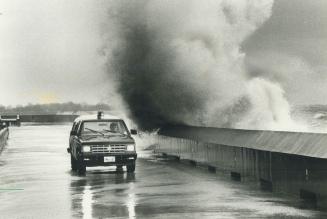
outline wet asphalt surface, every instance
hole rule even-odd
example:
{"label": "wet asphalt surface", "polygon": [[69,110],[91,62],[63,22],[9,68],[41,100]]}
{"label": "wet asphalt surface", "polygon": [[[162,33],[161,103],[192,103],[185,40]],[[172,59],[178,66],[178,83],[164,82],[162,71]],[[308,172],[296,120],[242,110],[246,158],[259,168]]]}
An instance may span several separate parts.
{"label": "wet asphalt surface", "polygon": [[70,171],[70,158],[66,150],[70,125],[24,125],[20,127],[11,127],[10,132],[10,138],[6,147],[0,156],[0,218],[158,218],[327,218],[326,214],[317,210],[307,209],[301,209],[296,201],[258,190],[255,184],[234,182],[224,175],[210,173],[203,169],[159,158],[153,156],[151,151],[140,151],[135,173],[117,172],[114,167],[88,168],[85,176],[80,176]]}

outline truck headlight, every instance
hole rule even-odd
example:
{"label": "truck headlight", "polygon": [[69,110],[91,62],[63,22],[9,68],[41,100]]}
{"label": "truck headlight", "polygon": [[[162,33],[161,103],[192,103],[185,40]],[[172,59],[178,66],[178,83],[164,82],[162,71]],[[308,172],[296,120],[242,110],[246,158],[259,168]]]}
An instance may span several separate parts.
{"label": "truck headlight", "polygon": [[90,152],[91,151],[91,147],[89,146],[83,146],[82,151],[85,152]]}
{"label": "truck headlight", "polygon": [[127,151],[134,151],[135,149],[135,145],[133,144],[129,144],[131,145],[127,145]]}

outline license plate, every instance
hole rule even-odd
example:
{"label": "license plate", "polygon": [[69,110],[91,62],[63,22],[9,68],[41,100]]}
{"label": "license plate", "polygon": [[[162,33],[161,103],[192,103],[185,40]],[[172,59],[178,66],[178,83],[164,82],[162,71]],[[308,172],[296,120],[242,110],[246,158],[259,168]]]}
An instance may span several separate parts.
{"label": "license plate", "polygon": [[113,156],[107,156],[109,157],[104,157],[104,162],[115,162],[115,157]]}

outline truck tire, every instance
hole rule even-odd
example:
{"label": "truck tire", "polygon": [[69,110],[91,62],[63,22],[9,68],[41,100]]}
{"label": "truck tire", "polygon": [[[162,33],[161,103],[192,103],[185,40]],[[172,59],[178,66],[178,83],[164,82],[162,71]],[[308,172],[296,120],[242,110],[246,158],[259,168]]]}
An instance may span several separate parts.
{"label": "truck tire", "polygon": [[72,155],[71,153],[71,167],[72,171],[76,171],[77,169],[77,161],[76,160]]}
{"label": "truck tire", "polygon": [[119,172],[123,172],[123,166],[121,165],[117,165],[116,167],[116,171]]}
{"label": "truck tire", "polygon": [[77,166],[78,174],[83,175],[81,174],[85,174],[86,170],[86,166],[84,162],[80,159],[78,159]]}
{"label": "truck tire", "polygon": [[131,164],[130,164],[125,167],[127,167],[127,171],[128,173],[132,173],[135,172],[135,163]]}

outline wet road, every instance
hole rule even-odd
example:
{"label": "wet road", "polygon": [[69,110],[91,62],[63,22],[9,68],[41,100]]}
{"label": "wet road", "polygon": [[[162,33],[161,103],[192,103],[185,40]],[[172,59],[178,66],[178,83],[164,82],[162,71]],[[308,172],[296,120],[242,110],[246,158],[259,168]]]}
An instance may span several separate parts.
{"label": "wet road", "polygon": [[209,173],[201,169],[186,165],[154,158],[151,154],[139,151],[140,157],[137,161],[135,174],[116,172],[114,168],[89,168],[85,176],[78,176],[70,171],[70,158],[66,151],[68,141],[69,125],[40,125],[32,126],[13,127],[10,131],[10,141],[0,156],[0,218],[182,218],[322,218],[327,218],[325,213],[317,211],[300,209],[292,200],[278,197],[269,193],[258,191],[253,185],[230,181],[228,177]]}

